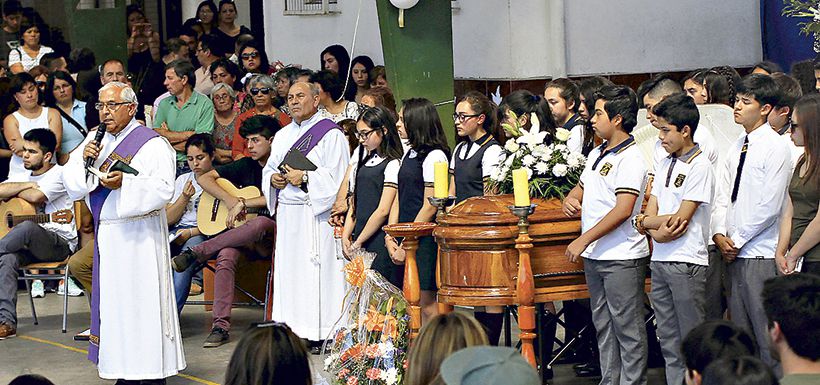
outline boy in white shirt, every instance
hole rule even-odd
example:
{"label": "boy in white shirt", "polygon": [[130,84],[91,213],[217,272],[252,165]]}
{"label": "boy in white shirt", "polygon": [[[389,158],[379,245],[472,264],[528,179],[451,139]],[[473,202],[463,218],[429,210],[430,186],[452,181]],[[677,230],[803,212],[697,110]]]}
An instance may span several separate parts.
{"label": "boy in white shirt", "polygon": [[[778,99],[778,86],[769,75],[752,74],[744,78],[738,88],[738,96],[734,110],[735,121],[744,127],[745,132],[728,151],[725,160],[717,175],[713,239],[728,264],[727,272],[730,284],[729,308],[733,322],[752,332],[759,346],[767,346],[768,324],[762,304],[761,294],[764,281],[776,275],[775,252],[778,239],[781,211],[792,169],[790,150],[786,144],[767,122],[767,118]],[[779,367],[768,349],[760,349],[760,358],[778,372]]]}
{"label": "boy in white shirt", "polygon": [[658,325],[658,335],[666,366],[667,385],[678,385],[683,383],[685,376],[685,364],[680,352],[681,342],[688,332],[703,321],[708,258],[707,247],[710,231],[711,205],[713,201],[715,180],[711,162],[694,139],[700,115],[693,99],[681,92],[660,100],[652,109],[659,132],[659,138],[664,150],[669,154],[657,166],[655,180],[645,214],[636,216],[633,223],[639,232],[649,234],[653,239],[654,247],[650,264],[652,275],[652,290],[650,295]]}
{"label": "boy in white shirt", "polygon": [[573,262],[583,256],[586,281],[589,289],[593,321],[598,335],[602,384],[646,384],[647,335],[644,326],[644,284],[649,253],[647,241],[628,221],[640,212],[643,193],[646,185],[646,168],[643,158],[630,133],[636,124],[638,107],[635,92],[625,86],[605,86],[595,93],[595,108],[591,120],[596,133],[606,141],[590,153],[579,183],[564,200],[563,209],[567,216],[575,216],[581,211],[582,235],[568,246],[566,256]]}

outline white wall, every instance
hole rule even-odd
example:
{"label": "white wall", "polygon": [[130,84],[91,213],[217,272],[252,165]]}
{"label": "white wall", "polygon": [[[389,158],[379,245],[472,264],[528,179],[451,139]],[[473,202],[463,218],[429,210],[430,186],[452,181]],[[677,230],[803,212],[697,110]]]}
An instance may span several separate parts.
{"label": "white wall", "polygon": [[565,13],[568,60],[568,71],[570,75],[613,73],[630,73],[687,70],[718,65],[751,66],[762,58],[759,0],[617,0],[567,0]]}
{"label": "white wall", "polygon": [[[375,1],[371,0],[339,0],[338,5],[340,13],[325,15],[306,16],[284,15],[284,0],[270,0],[264,2],[265,38],[266,50],[271,61],[280,60],[286,64],[302,64],[304,68],[316,70],[320,69],[320,52],[329,45],[340,44],[348,48],[351,58],[360,55],[370,56],[376,64],[383,64],[383,57]],[[354,52],[350,52],[359,3],[362,5],[357,37],[355,44]]]}

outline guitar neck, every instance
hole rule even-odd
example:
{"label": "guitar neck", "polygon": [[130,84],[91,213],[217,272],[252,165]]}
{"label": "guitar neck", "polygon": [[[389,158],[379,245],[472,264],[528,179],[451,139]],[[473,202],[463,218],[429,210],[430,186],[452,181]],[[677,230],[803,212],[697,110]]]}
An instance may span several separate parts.
{"label": "guitar neck", "polygon": [[47,223],[52,221],[50,214],[36,214],[34,215],[16,215],[12,216],[12,225],[16,225],[25,221],[32,221],[36,223]]}
{"label": "guitar neck", "polygon": [[247,213],[251,214],[268,215],[269,213],[268,209],[265,207],[255,207],[253,208],[247,208],[246,211]]}

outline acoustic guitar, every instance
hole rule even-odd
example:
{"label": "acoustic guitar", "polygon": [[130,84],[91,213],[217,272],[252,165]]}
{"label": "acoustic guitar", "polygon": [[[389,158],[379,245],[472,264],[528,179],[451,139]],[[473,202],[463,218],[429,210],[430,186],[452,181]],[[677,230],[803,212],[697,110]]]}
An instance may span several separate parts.
{"label": "acoustic guitar", "polygon": [[[199,200],[197,211],[197,226],[201,233],[209,236],[217,234],[227,229],[226,222],[228,214],[229,208],[224,202],[217,199],[203,190]],[[217,178],[216,183],[233,197],[240,198],[250,199],[262,196],[260,190],[254,186],[250,186],[239,189],[228,180],[223,178]],[[235,226],[237,227],[249,220],[259,215],[268,215],[268,208],[246,208],[247,214],[245,220],[236,222]]]}
{"label": "acoustic guitar", "polygon": [[75,214],[70,210],[60,210],[50,214],[38,214],[34,205],[20,198],[12,198],[6,201],[0,202],[0,215],[2,215],[2,220],[0,220],[0,238],[9,233],[13,227],[25,221],[32,221],[39,224],[52,222],[62,224],[72,223]]}

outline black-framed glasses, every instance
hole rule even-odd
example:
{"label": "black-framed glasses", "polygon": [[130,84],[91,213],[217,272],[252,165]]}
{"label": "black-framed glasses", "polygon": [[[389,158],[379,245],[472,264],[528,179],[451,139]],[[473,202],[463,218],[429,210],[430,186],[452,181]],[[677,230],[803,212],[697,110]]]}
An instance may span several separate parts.
{"label": "black-framed glasses", "polygon": [[366,140],[373,132],[380,131],[377,129],[370,129],[372,130],[364,131],[355,131],[354,134],[358,140]]}
{"label": "black-framed glasses", "polygon": [[119,109],[119,106],[129,104],[131,104],[131,102],[113,102],[103,103],[97,102],[94,106],[96,110],[101,111],[107,108],[109,111],[114,112]]}
{"label": "black-framed glasses", "polygon": [[457,113],[452,114],[454,122],[455,121],[464,121],[467,119],[479,116],[483,114],[471,114]]}
{"label": "black-framed glasses", "polygon": [[256,58],[257,57],[260,55],[258,51],[254,52],[246,53],[241,54],[241,58],[244,59]]}
{"label": "black-framed glasses", "polygon": [[267,87],[257,88],[255,87],[250,89],[250,91],[253,96],[257,95],[261,92],[262,94],[267,95],[271,92],[271,89]]}

